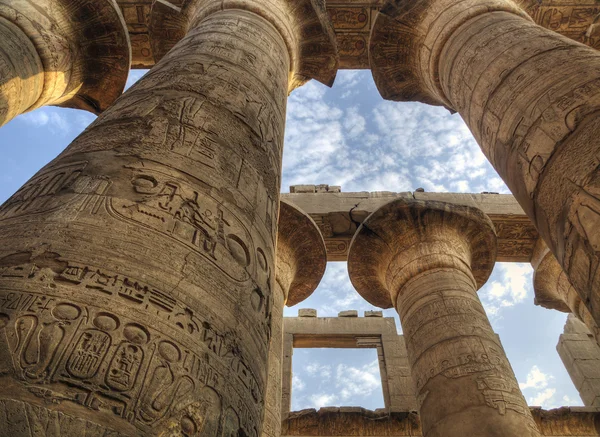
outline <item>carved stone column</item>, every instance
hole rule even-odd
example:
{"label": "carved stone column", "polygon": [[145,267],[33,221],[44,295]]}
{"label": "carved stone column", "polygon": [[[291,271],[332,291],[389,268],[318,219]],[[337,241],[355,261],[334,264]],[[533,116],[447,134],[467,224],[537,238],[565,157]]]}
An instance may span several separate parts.
{"label": "carved stone column", "polygon": [[400,0],[386,5],[375,21],[370,48],[371,65],[377,86],[384,98],[392,100],[415,100],[448,107],[460,113],[491,163],[509,187],[560,263],[596,321],[600,323],[600,232],[600,77],[600,57],[598,52],[535,24],[517,4],[509,0],[426,0],[408,1]]}
{"label": "carved stone column", "polygon": [[0,420],[2,434],[30,435],[30,429],[49,429],[63,436],[85,435],[79,430],[71,430],[64,415],[90,429],[95,427],[126,435],[261,436],[265,399],[275,280],[275,256],[285,109],[290,80],[312,60],[297,42],[321,29],[321,45],[312,45],[316,57],[325,55],[330,81],[335,74],[335,52],[324,12],[303,3],[293,6],[282,1],[257,3],[254,10],[224,8],[221,0],[213,13],[192,17],[187,35],[145,76],[104,113],[58,157],[39,172],[0,208],[0,414],[19,415],[20,422]]}
{"label": "carved stone column", "polygon": [[115,0],[0,0],[0,127],[19,114],[47,105],[54,105],[89,110],[97,115],[113,103],[123,90],[129,73],[131,54],[128,31],[120,10]]}
{"label": "carved stone column", "polygon": [[350,278],[356,289],[371,304],[384,308],[395,307],[400,317],[419,404],[424,437],[460,437],[470,435],[513,437],[540,436],[502,347],[490,324],[476,292],[486,281],[494,265],[496,253],[496,236],[490,219],[477,209],[438,202],[398,199],[385,205],[370,215],[357,231],[351,244],[348,260]]}
{"label": "carved stone column", "polygon": [[327,256],[325,244],[319,228],[310,216],[291,203],[281,200],[280,205],[276,254],[276,275],[275,292],[273,296],[273,310],[272,335],[269,353],[269,368],[265,407],[265,415],[262,437],[280,437],[281,433],[282,411],[282,371],[283,349],[283,315],[284,305],[291,306],[296,305],[311,295],[318,286],[326,268]]}
{"label": "carved stone column", "polygon": [[531,263],[534,270],[533,278],[533,282],[535,297],[535,304],[546,308],[568,313],[572,313],[581,321],[586,325],[597,341],[600,337],[600,330],[579,295],[569,282],[562,268],[543,240],[539,239],[534,247]]}

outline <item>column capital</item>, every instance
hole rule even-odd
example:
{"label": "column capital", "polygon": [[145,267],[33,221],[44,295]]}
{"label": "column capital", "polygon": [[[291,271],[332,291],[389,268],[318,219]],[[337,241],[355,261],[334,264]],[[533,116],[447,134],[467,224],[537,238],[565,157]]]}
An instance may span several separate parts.
{"label": "column capital", "polygon": [[275,27],[284,39],[290,56],[290,71],[289,92],[313,78],[329,87],[333,84],[338,68],[339,59],[334,31],[325,7],[324,0],[272,0],[257,2],[246,0],[162,0],[156,0],[153,5],[149,29],[154,59],[157,62],[186,34],[189,29],[211,14],[225,9],[240,9],[254,13],[262,17]]}
{"label": "column capital", "polygon": [[0,16],[16,24],[31,40],[40,58],[44,70],[43,89],[38,99],[28,110],[32,110],[45,105],[54,105],[86,110],[98,114],[105,110],[122,94],[129,73],[131,60],[131,48],[127,26],[116,0],[91,1],[87,0],[38,0],[34,2],[22,0],[16,0],[0,3]]}
{"label": "column capital", "polygon": [[369,216],[358,229],[351,243],[348,258],[348,268],[351,280],[358,293],[373,305],[383,308],[393,307],[403,287],[413,278],[431,269],[450,268],[459,270],[471,277],[477,290],[486,282],[495,264],[497,247],[495,230],[489,217],[476,208],[439,202],[404,199],[397,199],[383,206]]}
{"label": "column capital", "polygon": [[276,269],[276,278],[284,292],[288,291],[286,306],[293,306],[310,296],[320,282],[326,269],[327,257],[325,244],[321,233],[318,227],[311,217],[293,204],[282,200],[280,204],[280,209],[276,255],[277,262]]}
{"label": "column capital", "polygon": [[393,0],[387,2],[376,17],[371,34],[369,49],[370,66],[377,88],[384,99],[396,101],[417,101],[433,105],[442,105],[452,110],[453,106],[443,92],[439,82],[438,60],[445,43],[455,30],[468,20],[485,13],[497,11],[503,11],[519,15],[529,21],[533,21],[517,3],[511,0],[418,0],[414,1],[402,0]]}
{"label": "column capital", "polygon": [[548,309],[552,309],[567,313],[572,312],[567,299],[571,286],[562,268],[543,240],[539,238],[534,247],[531,262],[534,271],[533,275],[534,303]]}

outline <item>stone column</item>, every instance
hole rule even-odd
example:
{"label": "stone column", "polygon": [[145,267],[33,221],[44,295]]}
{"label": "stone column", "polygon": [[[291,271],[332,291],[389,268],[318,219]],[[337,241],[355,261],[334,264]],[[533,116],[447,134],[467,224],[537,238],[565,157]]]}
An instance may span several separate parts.
{"label": "stone column", "polygon": [[[106,111],[58,157],[40,171],[0,208],[0,390],[0,428],[2,434],[30,435],[31,429],[49,429],[63,436],[85,435],[62,416],[90,430],[96,427],[124,435],[260,436],[264,412],[269,344],[272,330],[275,277],[275,256],[285,109],[290,80],[309,62],[317,62],[297,43],[306,35],[315,35],[321,22],[321,45],[313,44],[313,52],[332,79],[335,73],[335,56],[325,12],[300,3],[295,10],[282,1],[257,3],[254,10],[224,8],[220,0],[214,13],[192,17],[187,35],[143,78]],[[11,414],[11,421],[2,420],[3,414]]]}
{"label": "stone column", "polygon": [[557,310],[562,312],[571,313],[586,325],[597,341],[600,339],[600,330],[579,295],[569,282],[562,268],[543,240],[539,239],[534,247],[531,263],[534,270],[533,278],[533,282],[535,297],[535,304],[550,309]]}
{"label": "stone column", "polygon": [[496,236],[490,219],[477,209],[438,202],[398,199],[385,205],[370,215],[357,231],[351,244],[348,260],[350,278],[356,289],[371,304],[384,308],[395,307],[400,317],[419,404],[424,437],[460,437],[470,435],[513,437],[540,436],[504,351],[490,324],[476,292],[486,281],[494,265],[496,253]]}
{"label": "stone column", "polygon": [[600,348],[593,336],[584,324],[573,315],[571,313],[568,317],[564,327],[564,333],[560,335],[556,349],[567,371],[585,406],[592,407],[600,407]]}
{"label": "stone column", "polygon": [[536,25],[518,5],[510,0],[398,0],[384,6],[374,25],[370,46],[371,66],[377,86],[384,98],[392,100],[414,100],[447,107],[460,113],[489,160],[508,186],[560,263],[596,321],[600,323],[600,232],[600,118],[600,57],[597,51]]}
{"label": "stone column", "polygon": [[269,351],[268,378],[265,407],[265,415],[262,437],[281,437],[282,407],[283,319],[284,305],[291,306],[296,305],[311,295],[318,285],[325,271],[327,262],[327,256],[325,244],[319,228],[310,216],[291,203],[281,200],[280,205],[276,251],[276,275],[275,292],[273,298],[273,306],[272,337]]}
{"label": "stone column", "polygon": [[0,0],[0,127],[19,114],[47,105],[55,105],[83,109],[98,114],[110,106],[123,91],[129,72],[131,57],[129,34],[116,0]]}

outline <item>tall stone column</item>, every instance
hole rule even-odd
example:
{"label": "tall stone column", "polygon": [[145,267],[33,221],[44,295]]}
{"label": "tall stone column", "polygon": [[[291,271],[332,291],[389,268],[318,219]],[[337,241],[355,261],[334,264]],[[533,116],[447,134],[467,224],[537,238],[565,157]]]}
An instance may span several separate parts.
{"label": "tall stone column", "polygon": [[496,236],[490,219],[477,209],[438,202],[398,199],[383,206],[368,217],[357,231],[351,244],[348,260],[350,278],[356,289],[371,304],[384,308],[395,307],[400,317],[419,404],[424,437],[460,437],[470,435],[513,437],[540,436],[525,400],[522,395],[510,364],[477,296],[477,291],[487,280],[494,265],[496,253]]}
{"label": "tall stone column", "polygon": [[371,66],[376,83],[384,98],[392,100],[414,100],[447,107],[460,113],[489,160],[508,186],[560,263],[596,321],[600,324],[600,232],[600,118],[600,57],[596,51],[534,24],[524,11],[512,0],[397,0],[386,5],[376,19],[370,45]]}
{"label": "tall stone column", "polygon": [[535,244],[531,261],[531,264],[534,270],[533,279],[533,284],[535,296],[535,304],[550,309],[568,313],[571,313],[586,325],[597,341],[600,339],[600,330],[592,316],[577,292],[570,283],[562,268],[543,240],[539,239]]}
{"label": "tall stone column", "polygon": [[260,436],[263,421],[268,363],[268,349],[272,331],[275,284],[275,256],[285,109],[290,80],[312,59],[309,52],[299,52],[301,38],[321,32],[321,43],[311,47],[332,81],[335,71],[335,53],[325,12],[303,3],[294,8],[283,1],[256,3],[255,9],[225,8],[220,0],[213,13],[191,17],[188,34],[145,76],[104,113],[58,157],[40,171],[0,208],[0,387],[0,431],[18,437],[42,428],[64,436],[83,436],[82,428],[123,435],[204,436]]}
{"label": "tall stone column", "polygon": [[82,109],[98,114],[112,104],[123,91],[128,76],[131,59],[131,50],[128,30],[116,0],[0,0],[0,127],[18,115],[45,105],[54,105]]}
{"label": "tall stone column", "polygon": [[282,406],[283,318],[284,305],[291,306],[296,305],[311,295],[318,286],[326,268],[327,256],[325,244],[320,230],[310,216],[291,203],[281,200],[280,205],[276,251],[276,273],[275,292],[273,296],[273,314],[271,343],[269,351],[268,378],[265,407],[265,416],[262,437],[281,437]]}

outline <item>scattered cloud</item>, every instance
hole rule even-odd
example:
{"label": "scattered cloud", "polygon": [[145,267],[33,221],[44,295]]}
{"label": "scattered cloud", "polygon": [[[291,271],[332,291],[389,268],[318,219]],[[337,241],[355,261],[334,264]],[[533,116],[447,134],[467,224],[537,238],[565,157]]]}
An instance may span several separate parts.
{"label": "scattered cloud", "polygon": [[308,374],[313,376],[318,375],[322,378],[330,378],[332,374],[332,365],[324,365],[314,362],[307,365],[305,369]]}
{"label": "scattered cloud", "polygon": [[311,82],[294,92],[289,99],[283,165],[283,189],[295,184],[327,183],[333,185],[341,185],[344,191],[407,191],[422,187],[428,191],[448,191],[477,192],[486,191],[509,192],[492,168],[459,115],[450,115],[446,109],[412,102],[402,103],[361,98],[361,91],[376,92],[369,71],[340,72],[335,88],[331,90],[315,82]]}
{"label": "scattered cloud", "polygon": [[[553,387],[549,387],[550,383],[554,381],[554,376],[548,373],[543,372],[537,365],[533,365],[527,375],[525,382],[519,382],[519,387],[523,392],[527,399],[528,405],[533,406],[540,406],[547,409],[558,407],[560,403],[556,398],[557,389]],[[568,396],[564,396],[564,398],[568,398]]]}
{"label": "scattered cloud", "polygon": [[302,379],[298,376],[297,375],[293,375],[292,380],[292,389],[295,391],[302,391],[305,389],[306,385]]}
{"label": "scattered cloud", "polygon": [[479,293],[482,303],[487,313],[490,318],[500,318],[502,310],[507,307],[511,307],[524,302],[528,299],[533,299],[532,282],[532,269],[530,264],[520,263],[496,263],[493,279],[486,284]]}
{"label": "scattered cloud", "polygon": [[528,404],[531,406],[540,406],[547,409],[552,408],[556,406],[553,398],[557,390],[553,388],[548,388],[538,393],[533,397],[528,398]]}
{"label": "scattered cloud", "polygon": [[337,402],[339,398],[336,394],[317,393],[309,396],[310,402],[311,407],[318,409],[327,406],[334,406]]}
{"label": "scattered cloud", "polygon": [[519,383],[520,390],[524,390],[529,388],[540,389],[547,388],[549,380],[553,379],[553,377],[543,372],[539,369],[537,365],[534,365],[529,372],[525,383]]}
{"label": "scattered cloud", "polygon": [[69,119],[63,114],[59,108],[47,107],[43,107],[21,115],[17,119],[36,128],[47,127],[53,134],[65,134],[69,133],[72,127]]}
{"label": "scattered cloud", "polygon": [[340,396],[342,400],[346,400],[353,396],[368,396],[376,390],[381,389],[381,380],[378,359],[359,368],[342,364],[337,365],[336,380],[336,386],[340,391]]}

